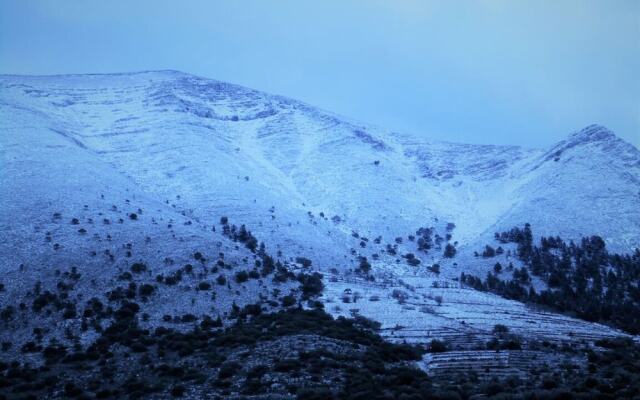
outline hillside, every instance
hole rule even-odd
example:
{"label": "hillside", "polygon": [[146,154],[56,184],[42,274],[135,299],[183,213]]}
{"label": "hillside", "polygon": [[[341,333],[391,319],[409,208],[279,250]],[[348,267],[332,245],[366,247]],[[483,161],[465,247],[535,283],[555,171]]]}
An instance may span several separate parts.
{"label": "hillside", "polygon": [[[498,146],[480,146],[422,142],[351,121],[299,102],[177,72],[166,71],[133,74],[50,77],[2,77],[2,97],[4,113],[46,115],[47,122],[34,122],[92,154],[150,195],[173,203],[203,220],[216,218],[223,214],[247,224],[291,252],[340,257],[344,252],[345,235],[355,231],[370,238],[381,235],[386,243],[424,226],[444,227],[448,221],[457,224],[453,239],[469,245],[482,236],[529,222],[542,234],[560,234],[569,240],[596,233],[604,237],[609,247],[627,253],[639,245],[640,213],[636,207],[640,174],[640,152],[605,129],[597,126],[588,127],[548,150],[536,150]],[[317,225],[307,226],[312,214]],[[338,225],[330,221],[333,216],[341,218]]]}
{"label": "hillside", "polygon": [[[580,346],[625,334],[618,329],[514,301],[459,282],[461,273],[485,277],[497,261],[522,267],[515,243],[499,243],[493,235],[530,222],[536,236],[559,236],[568,241],[592,235],[601,236],[610,252],[631,254],[640,244],[640,151],[600,125],[590,125],[547,149],[432,142],[371,126],[286,98],[175,71],[155,71],[125,74],[45,76],[0,76],[0,273],[1,334],[7,355],[37,360],[32,353],[23,351],[31,340],[88,346],[134,301],[138,302],[141,327],[151,329],[166,325],[182,332],[199,323],[231,326],[238,318],[288,309],[298,304],[305,308],[323,307],[332,316],[362,316],[380,322],[379,335],[392,341],[428,345],[434,339],[445,341],[451,354],[432,355],[415,363],[429,373],[450,368],[481,372],[483,363],[508,364],[485,345],[495,337],[495,324],[504,325],[526,351],[538,352],[551,364],[562,362],[539,344]],[[507,371],[525,377],[533,371],[517,354]],[[504,246],[505,253],[492,257],[475,256],[487,245]],[[543,277],[533,277],[528,285],[537,290],[547,287]],[[323,273],[324,291],[315,273]],[[95,298],[106,306],[97,312]],[[470,358],[461,368],[455,360]]]}

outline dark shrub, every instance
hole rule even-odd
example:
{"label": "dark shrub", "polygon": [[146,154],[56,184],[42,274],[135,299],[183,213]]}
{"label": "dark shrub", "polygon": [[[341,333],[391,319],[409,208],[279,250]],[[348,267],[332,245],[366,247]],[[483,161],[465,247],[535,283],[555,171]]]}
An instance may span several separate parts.
{"label": "dark shrub", "polygon": [[52,362],[62,359],[66,355],[67,351],[65,347],[60,345],[49,345],[43,349],[42,353],[44,357],[47,361]]}
{"label": "dark shrub", "polygon": [[494,396],[504,391],[503,386],[498,383],[490,383],[485,387],[484,391],[487,396]]}
{"label": "dark shrub", "polygon": [[260,274],[256,269],[249,271],[248,276],[249,274],[249,278],[254,279],[258,279],[260,278]]}
{"label": "dark shrub", "polygon": [[240,314],[241,316],[245,316],[249,315],[256,316],[261,314],[262,313],[262,309],[260,304],[247,304],[242,310]]}
{"label": "dark shrub", "polygon": [[63,318],[66,319],[71,319],[75,318],[77,314],[75,305],[70,303],[65,307],[63,314]]}
{"label": "dark shrub", "polygon": [[493,332],[499,334],[505,334],[509,332],[509,330],[507,326],[500,324],[496,324],[493,329]]}
{"label": "dark shrub", "polygon": [[239,271],[235,274],[235,278],[236,282],[241,283],[242,283],[246,282],[249,278],[249,274],[245,271]]}
{"label": "dark shrub", "polygon": [[488,245],[486,245],[484,250],[482,254],[483,257],[486,258],[494,257],[496,253],[494,248]]}
{"label": "dark shrub", "polygon": [[188,314],[184,314],[181,318],[181,321],[186,323],[195,321],[198,318],[194,315],[189,313]]}
{"label": "dark shrub", "polygon": [[209,316],[205,316],[200,324],[201,328],[206,330],[209,329],[218,327],[222,327],[223,325],[221,318],[219,317],[215,320],[214,320]]}
{"label": "dark shrub", "polygon": [[222,380],[230,378],[234,376],[241,368],[240,364],[236,362],[227,362],[222,365],[218,373],[218,378]]}
{"label": "dark shrub", "polygon": [[150,296],[154,293],[155,289],[153,285],[147,284],[142,284],[139,288],[139,294],[142,296]]}
{"label": "dark shrub", "polygon": [[289,359],[282,359],[277,362],[274,367],[274,370],[278,372],[287,372],[296,370],[301,369],[302,365],[299,360],[295,359],[287,358]]}
{"label": "dark shrub", "polygon": [[428,351],[432,353],[446,352],[448,349],[446,343],[437,339],[432,339],[428,347]]}
{"label": "dark shrub", "polygon": [[65,384],[64,389],[65,396],[72,397],[76,397],[82,394],[83,393],[82,389],[78,388],[74,383],[69,383]]}
{"label": "dark shrub", "polygon": [[15,313],[15,307],[11,306],[7,306],[1,311],[0,312],[0,319],[1,319],[6,322],[12,320]]}
{"label": "dark shrub", "polygon": [[366,274],[370,272],[371,268],[371,265],[366,257],[360,257],[360,260],[358,269],[362,272]]}
{"label": "dark shrub", "polygon": [[147,266],[143,263],[134,263],[131,267],[131,271],[138,274],[143,272],[147,271]]}
{"label": "dark shrub", "polygon": [[428,267],[429,271],[434,272],[432,273],[439,274],[440,272],[440,265],[437,263],[434,264]]}
{"label": "dark shrub", "polygon": [[295,303],[296,305],[296,299],[295,297],[291,295],[287,295],[282,298],[282,306],[285,307],[289,307],[294,305]]}
{"label": "dark shrub", "polygon": [[296,257],[296,262],[300,264],[304,267],[307,268],[311,266],[312,265],[312,261],[310,259],[303,257]]}
{"label": "dark shrub", "polygon": [[181,397],[184,395],[185,391],[186,390],[184,386],[180,385],[177,385],[171,388],[171,395],[174,397]]}
{"label": "dark shrub", "polygon": [[321,294],[324,288],[323,282],[322,281],[323,275],[319,273],[315,272],[312,275],[301,273],[297,275],[297,280],[301,283],[301,287],[304,297],[307,298]]}
{"label": "dark shrub", "polygon": [[445,247],[445,248],[443,256],[447,258],[454,258],[457,252],[456,248],[452,245],[448,243]]}

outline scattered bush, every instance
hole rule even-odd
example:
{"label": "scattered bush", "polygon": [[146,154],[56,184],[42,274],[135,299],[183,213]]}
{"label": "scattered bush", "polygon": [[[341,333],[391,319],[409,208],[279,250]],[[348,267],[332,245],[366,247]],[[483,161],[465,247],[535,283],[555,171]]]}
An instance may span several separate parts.
{"label": "scattered bush", "polygon": [[502,324],[496,324],[493,329],[493,333],[500,334],[505,334],[509,332],[509,331],[508,327]]}
{"label": "scattered bush", "polygon": [[305,268],[307,268],[311,267],[312,263],[313,262],[309,259],[304,257],[296,257],[296,262],[301,265]]}
{"label": "scattered bush", "polygon": [[445,342],[441,341],[437,339],[432,339],[428,346],[428,351],[432,353],[436,353],[445,352],[449,349]]}
{"label": "scattered bush", "polygon": [[323,275],[319,273],[315,272],[312,275],[301,273],[297,275],[297,280],[301,283],[301,287],[304,299],[320,295],[324,289],[324,285],[322,281]]}
{"label": "scattered bush", "polygon": [[147,266],[143,263],[135,263],[130,267],[131,271],[137,274],[147,271]]}
{"label": "scattered bush", "polygon": [[236,282],[239,283],[243,283],[249,280],[249,274],[245,270],[236,272],[235,277]]}
{"label": "scattered bush", "polygon": [[282,298],[282,306],[284,307],[288,307],[292,306],[296,304],[296,299],[295,297],[291,295],[287,295]]}

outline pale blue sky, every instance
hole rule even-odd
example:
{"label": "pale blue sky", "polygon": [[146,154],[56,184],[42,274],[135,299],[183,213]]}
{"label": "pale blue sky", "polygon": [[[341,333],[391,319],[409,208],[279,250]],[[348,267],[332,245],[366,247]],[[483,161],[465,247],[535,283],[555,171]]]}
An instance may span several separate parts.
{"label": "pale blue sky", "polygon": [[546,146],[589,124],[604,124],[629,141],[640,147],[640,1],[566,1],[560,0],[500,1],[324,0],[315,2],[299,0],[162,1],[0,0],[0,73],[37,74],[116,72],[156,69],[175,69],[296,98],[335,112],[401,132],[408,132],[434,139],[465,142]]}

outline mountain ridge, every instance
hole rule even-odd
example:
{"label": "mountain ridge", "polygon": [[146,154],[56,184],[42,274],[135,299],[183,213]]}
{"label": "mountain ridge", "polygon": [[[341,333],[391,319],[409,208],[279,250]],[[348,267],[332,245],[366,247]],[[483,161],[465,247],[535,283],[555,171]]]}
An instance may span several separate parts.
{"label": "mountain ridge", "polygon": [[[417,196],[427,196],[428,202],[418,208],[436,217],[446,211],[445,201],[451,202],[463,215],[469,200],[498,204],[502,201],[482,193],[484,182],[507,194],[531,178],[532,172],[541,168],[544,162],[562,161],[561,153],[596,143],[605,150],[627,147],[623,154],[626,164],[640,162],[640,152],[607,130],[593,125],[575,133],[547,149],[529,149],[517,146],[475,145],[430,141],[418,138],[407,143],[407,137],[348,120],[298,101],[234,85],[170,70],[133,73],[39,77],[0,77],[7,91],[7,79],[22,81],[69,81],[67,90],[61,82],[30,88],[23,88],[23,93],[14,97],[0,96],[3,103],[28,109],[55,119],[54,131],[75,143],[105,157],[112,165],[145,147],[177,159],[183,150],[193,145],[179,143],[179,137],[193,135],[200,144],[222,157],[222,152],[236,154],[244,161],[230,174],[242,177],[258,168],[271,172],[260,180],[274,188],[280,187],[303,203],[315,203],[311,198],[327,197],[301,182],[313,170],[331,170],[331,165],[348,165],[353,162],[344,159],[344,151],[355,151],[361,162],[353,167],[364,175],[359,179],[382,194],[384,188],[373,185],[370,178],[381,172],[389,162],[392,167],[389,184],[404,188],[399,192],[406,192],[412,181],[425,183],[424,190],[409,189]],[[337,186],[329,182],[342,173],[335,170],[323,180],[323,192],[330,188],[333,193],[350,185],[348,176]],[[333,201],[323,205],[316,201],[315,209],[335,207],[336,211],[355,210],[355,206]],[[638,170],[627,171],[628,178],[634,181],[640,177]],[[163,178],[180,175],[178,171],[166,170]],[[130,175],[132,166],[121,165],[122,172]],[[461,203],[451,196],[473,196]],[[439,210],[427,211],[432,200]],[[388,158],[388,162],[374,159],[374,154]],[[422,225],[416,223],[413,227],[406,226],[407,233]],[[374,164],[376,168],[363,167],[362,161]],[[357,193],[363,199],[365,187],[360,187]],[[424,191],[436,193],[437,198],[430,198]],[[312,157],[308,170],[304,157]],[[528,221],[514,221],[515,226]],[[118,104],[131,110],[118,109]],[[162,161],[153,155],[154,162]],[[328,151],[332,157],[322,156]]]}
{"label": "mountain ridge", "polygon": [[[31,75],[19,74],[0,74],[0,79],[16,78],[21,79],[77,78],[96,77],[130,77],[142,75],[156,74],[180,77],[221,84],[240,90],[252,92],[274,98],[281,98],[290,102],[294,102],[300,105],[312,108],[327,114],[331,114],[343,120],[350,121],[355,125],[364,124],[371,126],[372,124],[314,106],[309,103],[294,99],[285,95],[273,94],[243,85],[192,74],[177,69],[163,69],[155,70],[146,70],[123,72],[90,73],[50,74]],[[390,132],[392,136],[411,141],[416,144],[442,143],[446,144],[476,146],[486,146],[523,149],[530,150],[548,150],[564,142],[582,142],[601,141],[605,139],[617,139],[635,148],[634,145],[625,141],[603,125],[592,123],[574,132],[567,134],[564,138],[545,146],[533,147],[517,145],[495,144],[471,144],[460,142],[441,140],[436,141],[417,135],[404,133]]]}

